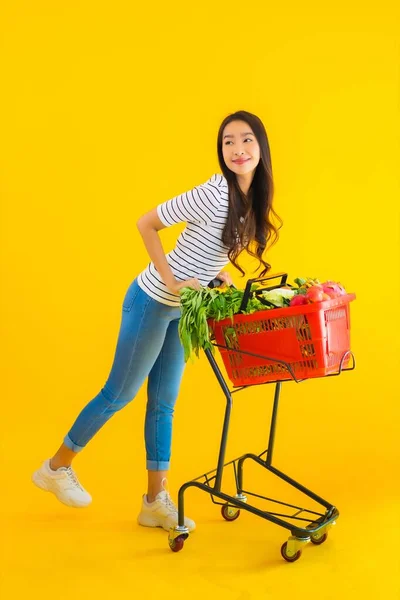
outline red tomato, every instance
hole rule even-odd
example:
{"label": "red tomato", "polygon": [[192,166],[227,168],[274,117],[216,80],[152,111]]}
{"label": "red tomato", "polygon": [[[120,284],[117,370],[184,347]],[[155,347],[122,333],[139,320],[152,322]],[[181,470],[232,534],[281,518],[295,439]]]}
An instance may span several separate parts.
{"label": "red tomato", "polygon": [[307,304],[307,300],[305,296],[306,295],[302,295],[298,294],[300,295],[296,295],[291,299],[290,304],[290,306],[297,306]]}
{"label": "red tomato", "polygon": [[323,300],[323,297],[324,293],[322,289],[320,289],[316,286],[311,286],[308,290],[306,294],[306,298],[312,302],[319,302]]}

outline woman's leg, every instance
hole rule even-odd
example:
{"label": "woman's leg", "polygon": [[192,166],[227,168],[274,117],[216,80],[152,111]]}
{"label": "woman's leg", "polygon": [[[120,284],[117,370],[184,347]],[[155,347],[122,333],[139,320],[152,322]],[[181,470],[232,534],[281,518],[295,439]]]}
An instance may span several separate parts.
{"label": "woman's leg", "polygon": [[76,454],[80,452],[103,425],[118,411],[128,404],[136,395],[148,375],[162,348],[169,322],[168,318],[169,308],[149,297],[138,285],[135,279],[128,290],[123,303],[122,312],[122,320],[114,359],[110,374],[103,388],[84,408],[78,416],[65,438],[63,444],[51,461],[53,468],[60,466],[68,466]]}
{"label": "woman's leg", "polygon": [[52,470],[56,470],[64,465],[66,467],[70,466],[77,453],[71,450],[63,443],[60,447],[56,453],[50,460],[49,465]]}
{"label": "woman's leg", "polygon": [[[152,527],[162,527],[168,531],[178,524],[178,509],[172,501],[163,480],[167,475],[170,463],[172,423],[174,408],[179,391],[181,380],[185,365],[183,348],[180,342],[178,331],[178,324],[179,318],[175,318],[169,325],[162,349],[149,375],[148,384],[148,398],[145,425],[145,435],[148,477],[148,492],[143,497],[141,510],[138,516],[138,523],[143,526]],[[195,522],[188,517],[184,516],[184,523],[190,532],[195,529]]]}
{"label": "woman's leg", "polygon": [[168,477],[168,471],[156,471],[148,470],[148,482],[147,495],[146,495],[148,503],[152,503],[155,499],[157,495],[163,488],[162,481]]}
{"label": "woman's leg", "polygon": [[179,338],[178,327],[179,317],[170,322],[161,351],[149,374],[147,390],[148,396],[145,423],[146,464],[148,472],[148,483],[147,500],[151,503],[163,488],[162,483],[167,474],[170,464],[172,429],[172,424],[175,404],[178,396],[185,365],[183,348]]}

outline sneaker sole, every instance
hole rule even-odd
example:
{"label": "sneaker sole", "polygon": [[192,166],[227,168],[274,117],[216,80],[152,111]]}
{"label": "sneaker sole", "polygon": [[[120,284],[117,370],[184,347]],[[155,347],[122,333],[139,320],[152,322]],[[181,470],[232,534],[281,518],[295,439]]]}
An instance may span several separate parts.
{"label": "sneaker sole", "polygon": [[[137,523],[142,526],[155,528],[156,527],[162,528],[166,531],[170,532],[170,527],[159,523],[159,521],[149,516],[144,515],[140,515],[137,519]],[[195,527],[188,527],[189,531],[189,532],[193,532],[195,529]]]}
{"label": "sneaker sole", "polygon": [[167,529],[165,527],[156,520],[146,516],[139,516],[137,520],[138,524],[147,527],[159,527],[165,529]]}
{"label": "sneaker sole", "polygon": [[43,490],[54,494],[60,502],[67,506],[75,508],[82,508],[87,506],[92,502],[82,503],[70,503],[58,495],[57,492],[49,487],[47,482],[45,478],[43,478],[39,471],[33,473],[31,478],[33,483],[39,488]]}

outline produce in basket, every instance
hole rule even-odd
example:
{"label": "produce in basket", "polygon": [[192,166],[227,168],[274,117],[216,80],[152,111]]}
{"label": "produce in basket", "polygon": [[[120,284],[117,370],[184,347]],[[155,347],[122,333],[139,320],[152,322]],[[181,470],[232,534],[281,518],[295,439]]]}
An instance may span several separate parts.
{"label": "produce in basket", "polygon": [[275,307],[280,307],[289,306],[290,301],[292,300],[296,293],[294,290],[287,288],[278,288],[276,289],[262,292],[262,297],[271,304]]}
{"label": "produce in basket", "polygon": [[214,346],[211,342],[212,331],[208,323],[208,319],[219,321],[229,317],[233,321],[234,314],[251,314],[255,312],[313,303],[331,299],[347,293],[344,288],[339,282],[327,281],[321,284],[318,279],[298,278],[294,280],[298,288],[289,285],[271,290],[259,290],[259,285],[254,283],[251,287],[251,293],[245,310],[239,311],[244,295],[244,290],[228,287],[219,289],[202,288],[198,291],[188,287],[180,289],[181,314],[178,329],[181,342],[184,348],[185,362],[191,357],[194,361],[193,352],[198,358],[200,349],[210,349],[214,354]]}
{"label": "produce in basket", "polygon": [[[229,317],[233,319],[233,314],[238,314],[243,298],[244,290],[228,287],[220,290],[216,289],[204,288],[198,291],[185,286],[180,292],[180,299],[182,311],[178,329],[180,337],[185,353],[185,362],[194,352],[198,358],[200,348],[215,350],[210,341],[210,329],[207,321],[210,317],[218,321]],[[250,314],[259,310],[269,309],[252,294],[251,295],[244,314]],[[258,286],[251,286],[253,291]]]}
{"label": "produce in basket", "polygon": [[336,298],[347,293],[343,286],[339,283],[332,281],[327,281],[321,284],[318,279],[304,279],[298,278],[294,280],[298,287],[295,291],[295,294],[290,302],[290,306],[296,306],[310,303],[319,302]]}

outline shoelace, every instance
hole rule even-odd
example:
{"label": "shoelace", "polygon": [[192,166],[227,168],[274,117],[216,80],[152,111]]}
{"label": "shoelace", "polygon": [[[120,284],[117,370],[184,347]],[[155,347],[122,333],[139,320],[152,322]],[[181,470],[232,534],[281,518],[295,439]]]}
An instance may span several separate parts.
{"label": "shoelace", "polygon": [[69,479],[73,485],[83,491],[84,491],[78,480],[76,475],[72,469],[72,467],[68,467],[65,471]]}
{"label": "shoelace", "polygon": [[167,478],[164,477],[162,480],[162,488],[165,493],[163,495],[161,500],[163,504],[167,507],[167,509],[175,514],[178,514],[178,510],[176,506],[172,500],[168,491],[167,486],[168,483]]}
{"label": "shoelace", "polygon": [[165,496],[164,497],[163,502],[169,510],[170,510],[175,513],[179,512],[176,506],[172,500],[168,492],[167,492]]}

